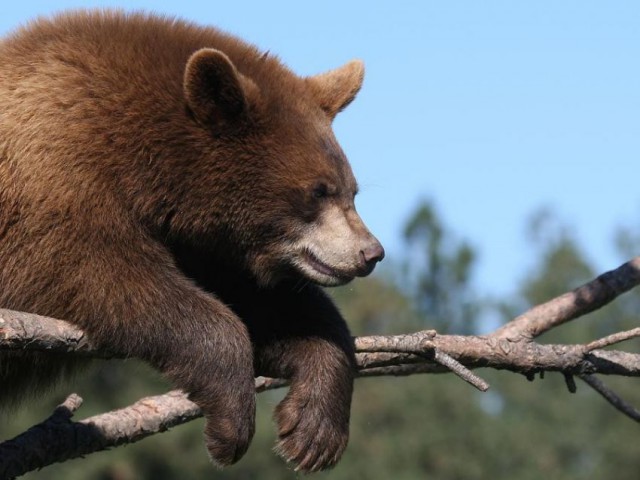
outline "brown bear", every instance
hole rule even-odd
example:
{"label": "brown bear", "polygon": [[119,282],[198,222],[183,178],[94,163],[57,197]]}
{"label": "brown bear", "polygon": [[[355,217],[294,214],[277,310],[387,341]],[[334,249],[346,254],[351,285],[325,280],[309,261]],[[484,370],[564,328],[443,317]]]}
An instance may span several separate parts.
{"label": "brown bear", "polygon": [[[302,78],[293,74],[276,58],[215,29],[152,15],[102,11],[69,13],[31,23],[0,41],[0,307],[66,319],[83,328],[98,347],[147,361],[188,393],[204,412],[206,445],[213,460],[222,466],[234,463],[245,453],[254,432],[254,375],[290,378],[291,390],[276,409],[279,453],[303,472],[333,467],[346,447],[354,370],[354,348],[345,321],[320,286],[338,285],[370,273],[385,251],[364,225],[353,205],[358,185],[332,132],[331,121],[352,100],[362,85],[363,66],[358,60],[318,76]],[[6,404],[60,379],[58,372],[72,371],[78,360],[44,353],[3,352],[0,358],[0,399]]]}

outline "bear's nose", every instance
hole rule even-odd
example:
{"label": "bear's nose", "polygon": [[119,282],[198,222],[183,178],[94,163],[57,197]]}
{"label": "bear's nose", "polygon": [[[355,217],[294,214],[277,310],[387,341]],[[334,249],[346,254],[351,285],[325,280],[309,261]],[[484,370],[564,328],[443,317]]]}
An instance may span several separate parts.
{"label": "bear's nose", "polygon": [[385,252],[383,246],[376,240],[360,252],[365,263],[369,264],[374,263],[374,264],[382,260],[385,256]]}
{"label": "bear's nose", "polygon": [[365,247],[360,250],[360,255],[362,271],[362,275],[368,275],[374,268],[377,262],[381,261],[385,257],[385,252],[383,246],[375,239]]}

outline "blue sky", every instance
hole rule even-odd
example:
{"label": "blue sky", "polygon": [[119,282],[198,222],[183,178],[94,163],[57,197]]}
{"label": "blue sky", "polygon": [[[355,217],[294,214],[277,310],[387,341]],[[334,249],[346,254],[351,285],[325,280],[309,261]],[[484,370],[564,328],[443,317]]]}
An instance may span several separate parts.
{"label": "blue sky", "polygon": [[536,257],[525,237],[525,221],[534,209],[548,205],[572,225],[588,256],[601,270],[614,267],[623,260],[614,254],[612,236],[616,226],[640,227],[640,195],[638,169],[640,149],[640,1],[596,1],[407,1],[381,4],[327,0],[320,2],[179,2],[175,1],[79,2],[61,1],[3,3],[0,7],[0,35],[35,16],[71,7],[109,6],[156,11],[220,27],[280,56],[293,70],[304,76],[333,68],[353,58],[362,58],[368,67],[364,86],[357,100],[335,121],[335,128],[362,187],[357,203],[361,214],[393,258],[402,254],[401,227],[421,197],[434,199],[448,225],[461,236],[469,238],[480,253],[477,279],[480,291],[497,295],[510,292]]}

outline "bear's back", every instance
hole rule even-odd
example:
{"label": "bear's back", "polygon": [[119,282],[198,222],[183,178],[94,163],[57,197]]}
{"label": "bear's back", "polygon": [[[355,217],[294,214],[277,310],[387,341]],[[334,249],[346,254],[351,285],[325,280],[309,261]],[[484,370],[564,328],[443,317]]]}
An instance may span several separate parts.
{"label": "bear's back", "polygon": [[[114,123],[137,116],[154,123],[171,120],[169,116],[183,114],[184,102],[182,81],[186,61],[193,52],[202,47],[216,48],[228,55],[239,69],[249,76],[259,76],[266,63],[276,76],[285,69],[276,61],[263,62],[257,49],[214,29],[201,27],[164,17],[116,12],[81,12],[68,13],[49,19],[39,19],[18,30],[0,42],[0,135],[2,139],[11,138],[14,144],[27,135],[27,145],[40,151],[44,145],[34,146],[38,138],[45,139],[48,146],[57,136],[67,140],[70,133],[92,136],[113,129]],[[28,148],[20,144],[15,148]]]}
{"label": "bear's back", "polygon": [[[51,19],[39,19],[18,30],[0,42],[0,153],[33,151],[40,152],[84,142],[90,145],[103,140],[107,142],[126,141],[119,148],[126,156],[136,152],[126,152],[148,142],[135,136],[166,135],[167,127],[180,129],[184,123],[183,73],[188,57],[201,47],[215,48],[225,53],[241,73],[258,84],[265,102],[277,103],[300,86],[300,81],[276,58],[262,53],[255,47],[215,29],[161,16],[113,11],[78,11],[60,15]],[[118,135],[118,127],[127,130],[127,135]]]}
{"label": "bear's back", "polygon": [[[78,11],[35,21],[13,33],[0,42],[0,190],[14,189],[13,198],[22,194],[21,204],[69,205],[69,198],[56,200],[55,196],[79,198],[84,192],[77,187],[84,184],[93,199],[102,191],[111,196],[116,189],[133,189],[142,184],[152,184],[159,175],[169,179],[177,168],[190,168],[189,150],[196,156],[197,147],[210,148],[209,140],[186,119],[183,79],[185,66],[192,52],[205,47],[219,49],[227,55],[239,71],[258,85],[264,102],[280,106],[282,96],[288,96],[298,88],[304,88],[302,82],[275,58],[261,53],[255,47],[215,29],[169,18],[137,13],[132,14],[113,11]],[[0,217],[11,215],[0,211]],[[161,156],[165,161],[153,161]]]}
{"label": "bear's back", "polygon": [[132,83],[142,74],[145,80],[152,82],[155,77],[166,88],[166,74],[175,83],[175,72],[179,84],[186,60],[195,50],[205,47],[215,48],[225,52],[238,68],[252,76],[252,65],[262,64],[260,52],[256,48],[218,30],[167,17],[147,14],[105,10],[101,11],[72,11],[49,18],[40,18],[15,31],[0,42],[0,75],[4,78],[19,79],[49,69],[57,69],[61,75],[50,78],[50,82],[65,81],[80,73],[98,76],[105,81],[110,78],[124,86],[121,76],[128,76]]}

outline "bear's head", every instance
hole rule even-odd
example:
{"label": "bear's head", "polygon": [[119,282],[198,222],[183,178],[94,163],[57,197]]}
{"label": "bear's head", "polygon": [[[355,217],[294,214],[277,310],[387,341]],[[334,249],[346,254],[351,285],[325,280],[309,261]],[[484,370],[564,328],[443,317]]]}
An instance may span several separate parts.
{"label": "bear's head", "polygon": [[212,157],[207,167],[217,182],[212,220],[216,225],[216,237],[224,236],[225,254],[240,259],[261,284],[272,284],[284,278],[305,279],[327,286],[343,284],[358,276],[367,276],[384,256],[383,247],[369,231],[356,211],[353,201],[358,189],[353,173],[331,129],[332,119],[354,99],[362,84],[364,70],[362,62],[353,61],[340,68],[317,76],[301,78],[293,74],[276,59],[264,54],[249,63],[237,58],[235,63],[219,50],[204,48],[190,55],[184,73],[183,88],[191,120],[199,130],[197,134],[209,136],[212,148],[203,155]]}

